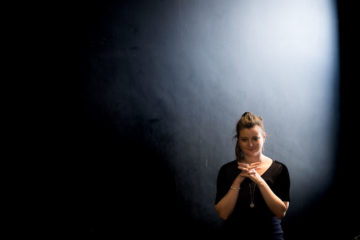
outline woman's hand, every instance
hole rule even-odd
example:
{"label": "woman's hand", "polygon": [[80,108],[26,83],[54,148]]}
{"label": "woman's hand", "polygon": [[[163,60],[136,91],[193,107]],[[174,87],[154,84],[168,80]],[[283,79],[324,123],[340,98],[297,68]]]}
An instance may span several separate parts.
{"label": "woman's hand", "polygon": [[268,186],[266,182],[262,177],[257,171],[257,169],[261,169],[261,163],[254,163],[250,164],[242,163],[238,163],[238,168],[242,170],[240,174],[239,175],[245,178],[246,177],[250,178],[253,181],[257,184],[264,199],[266,204],[276,217],[280,219],[280,218],[284,217],[289,205],[289,201],[283,202],[279,197],[275,195],[271,188]]}
{"label": "woman's hand", "polygon": [[239,175],[243,177],[247,177],[249,178],[256,183],[260,183],[264,180],[256,170],[261,168],[260,165],[262,163],[258,162],[255,162],[257,163],[246,164],[248,163],[238,163],[238,168],[242,170],[242,171]]}

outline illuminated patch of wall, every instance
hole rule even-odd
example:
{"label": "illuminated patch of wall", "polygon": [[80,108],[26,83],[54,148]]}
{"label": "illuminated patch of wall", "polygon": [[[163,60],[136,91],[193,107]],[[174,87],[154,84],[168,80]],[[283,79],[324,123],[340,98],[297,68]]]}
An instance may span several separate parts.
{"label": "illuminated patch of wall", "polygon": [[169,103],[169,109],[173,109],[178,121],[174,123],[177,147],[174,157],[174,164],[178,174],[180,188],[193,207],[194,215],[204,219],[209,219],[207,214],[213,213],[212,201],[215,191],[214,186],[217,166],[234,159],[233,140],[235,123],[244,111],[252,111],[263,116],[268,134],[266,154],[287,164],[291,173],[292,187],[292,202],[289,216],[303,210],[331,186],[335,163],[338,104],[337,88],[338,84],[338,61],[336,13],[333,4],[328,1],[229,1],[225,4],[217,1],[191,3],[178,1],[168,34],[173,37],[166,56],[168,65],[173,72],[170,86],[167,90],[174,93],[174,101]]}

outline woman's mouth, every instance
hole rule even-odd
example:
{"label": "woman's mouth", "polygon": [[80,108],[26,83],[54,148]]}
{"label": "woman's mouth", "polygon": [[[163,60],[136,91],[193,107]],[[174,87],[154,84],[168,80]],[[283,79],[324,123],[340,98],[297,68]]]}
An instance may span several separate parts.
{"label": "woman's mouth", "polygon": [[249,148],[246,150],[251,151],[253,151],[257,149],[255,148]]}

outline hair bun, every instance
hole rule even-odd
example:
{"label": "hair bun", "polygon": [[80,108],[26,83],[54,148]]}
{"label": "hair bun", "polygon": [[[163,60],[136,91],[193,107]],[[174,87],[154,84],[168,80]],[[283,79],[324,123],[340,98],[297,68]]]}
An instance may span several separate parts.
{"label": "hair bun", "polygon": [[244,112],[242,115],[242,117],[244,117],[248,115],[252,115],[251,112]]}

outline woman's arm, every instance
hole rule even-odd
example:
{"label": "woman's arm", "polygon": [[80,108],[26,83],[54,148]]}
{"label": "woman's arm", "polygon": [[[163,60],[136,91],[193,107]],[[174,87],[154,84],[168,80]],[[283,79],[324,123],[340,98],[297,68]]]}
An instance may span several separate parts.
{"label": "woman's arm", "polygon": [[289,204],[289,202],[287,201],[283,201],[278,197],[276,195],[264,180],[257,182],[258,185],[261,193],[265,201],[265,202],[271,211],[273,212],[276,217],[280,219],[284,217],[288,208]]}
{"label": "woman's arm", "polygon": [[240,189],[240,185],[243,181],[245,178],[239,175],[238,175],[233,182],[231,186],[231,187],[223,198],[215,205],[215,209],[221,219],[226,220],[234,210],[238,198],[238,194]]}
{"label": "woman's arm", "polygon": [[240,175],[245,176],[243,177],[248,177],[257,184],[259,188],[263,198],[265,202],[269,208],[274,214],[276,217],[280,219],[284,217],[288,208],[289,204],[290,203],[286,201],[282,201],[271,189],[266,182],[258,173],[255,169],[245,169]]}
{"label": "woman's arm", "polygon": [[[220,218],[224,219],[225,220],[230,216],[234,209],[237,201],[238,199],[238,191],[240,190],[240,186],[246,177],[241,172],[234,180],[231,186],[231,187],[225,195],[215,206],[215,208]],[[247,173],[249,169],[251,169],[255,168],[259,166],[259,163],[254,163],[250,164],[242,164],[240,165],[245,167],[245,173],[246,171]],[[244,169],[244,168],[239,167],[239,169]]]}

